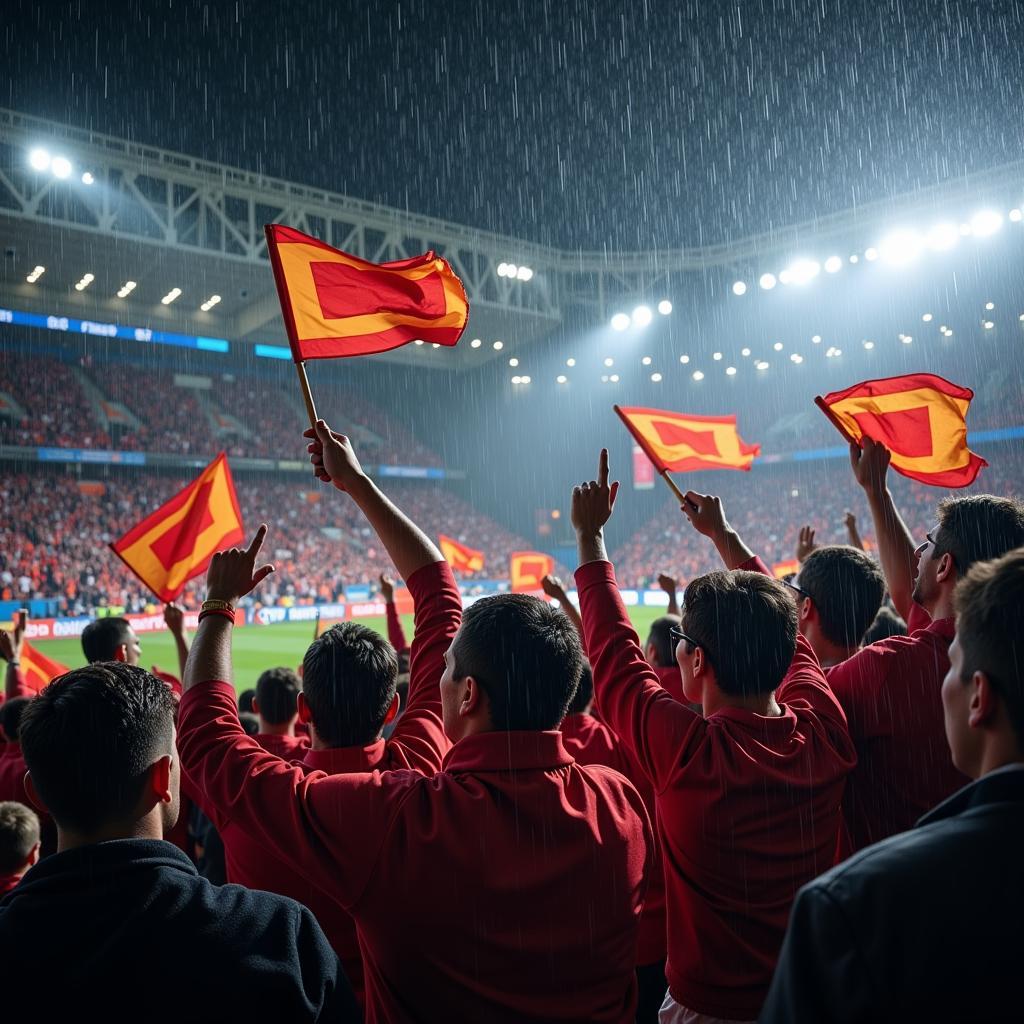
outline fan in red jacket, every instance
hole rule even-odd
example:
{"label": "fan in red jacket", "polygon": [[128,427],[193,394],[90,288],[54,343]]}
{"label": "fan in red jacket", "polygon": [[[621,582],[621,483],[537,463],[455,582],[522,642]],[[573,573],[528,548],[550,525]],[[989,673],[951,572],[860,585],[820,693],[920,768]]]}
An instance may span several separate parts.
{"label": "fan in red jacket", "polygon": [[572,513],[581,564],[575,576],[600,710],[654,786],[666,873],[669,989],[661,1021],[684,1021],[697,1014],[732,1020],[755,1020],[766,993],[785,930],[789,908],[798,888],[832,864],[839,830],[842,790],[856,757],[842,711],[806,641],[798,635],[795,601],[729,529],[717,500],[689,493],[686,513],[699,531],[713,538],[728,568],[756,570],[712,573],[688,583],[676,652],[686,698],[704,708],[700,715],[667,694],[648,665],[620,598],[603,542],[603,526],[610,516],[617,485],[609,485],[607,451],[602,452],[597,480],[573,489]]}
{"label": "fan in red jacket", "polygon": [[257,680],[256,691],[253,701],[253,712],[258,716],[259,730],[255,738],[266,750],[287,760],[302,758],[310,745],[309,737],[296,735],[296,727],[298,720],[298,695],[302,687],[302,682],[296,672],[285,667],[276,667],[263,671]]}
{"label": "fan in red jacket", "polygon": [[[637,927],[650,868],[651,828],[642,801],[634,788],[614,770],[579,766],[565,750],[557,729],[578,682],[582,655],[576,631],[550,605],[525,595],[503,595],[476,601],[460,626],[458,606],[438,599],[423,629],[451,637],[440,682],[443,727],[454,745],[434,777],[407,770],[328,775],[290,765],[264,751],[240,729],[230,679],[231,613],[205,611],[188,660],[179,741],[183,762],[209,799],[316,886],[331,893],[356,921],[364,964],[367,1021],[485,1020],[490,1022],[611,1021],[627,1024],[634,1014]],[[347,440],[320,421],[310,449],[317,475],[350,494],[373,526],[403,578],[443,561],[436,547],[391,504],[363,472]],[[254,588],[273,568],[255,565],[267,528],[261,527],[250,549],[215,555],[208,574],[208,597],[231,604]]]}

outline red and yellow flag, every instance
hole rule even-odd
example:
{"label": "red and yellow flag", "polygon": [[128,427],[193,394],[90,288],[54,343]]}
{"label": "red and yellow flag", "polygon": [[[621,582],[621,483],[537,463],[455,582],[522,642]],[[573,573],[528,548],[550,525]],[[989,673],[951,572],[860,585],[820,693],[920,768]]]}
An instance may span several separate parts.
{"label": "red and yellow flag", "polygon": [[406,260],[377,265],[343,252],[301,232],[283,225],[269,224],[265,230],[279,298],[294,360],[358,356],[390,350],[418,339],[454,347],[468,321],[468,301],[462,283],[445,260],[431,252]]}
{"label": "red and yellow flag", "polygon": [[772,565],[772,572],[775,578],[780,580],[799,573],[800,563],[797,559],[779,561]]}
{"label": "red and yellow flag", "polygon": [[21,659],[21,669],[23,684],[34,693],[38,694],[53,679],[70,671],[67,666],[43,654],[26,640],[22,642]]}
{"label": "red and yellow flag", "polygon": [[542,587],[541,581],[544,576],[550,574],[554,568],[554,558],[544,553],[528,551],[512,553],[510,557],[510,571],[511,589],[513,593],[540,591]]}
{"label": "red and yellow flag", "polygon": [[462,544],[450,537],[439,534],[439,547],[444,557],[454,570],[468,573],[481,571],[484,566],[484,557],[483,552],[471,548]]}
{"label": "red and yellow flag", "polygon": [[111,548],[158,598],[166,604],[179,596],[187,582],[206,570],[214,553],[226,547],[243,542],[245,536],[236,494],[225,453],[221,453],[206,467],[195,481],[112,544]]}
{"label": "red and yellow flag", "polygon": [[930,373],[919,373],[859,383],[845,390],[815,398],[815,402],[848,440],[860,443],[865,435],[891,449],[891,467],[906,477],[937,487],[956,488],[970,485],[987,462],[967,448],[966,415],[974,392]]}
{"label": "red and yellow flag", "polygon": [[755,456],[760,455],[760,445],[745,443],[738,434],[735,416],[713,417],[690,415],[648,408],[623,408],[617,405],[614,409],[659,473],[667,471],[680,472],[708,469],[726,469],[749,470]]}

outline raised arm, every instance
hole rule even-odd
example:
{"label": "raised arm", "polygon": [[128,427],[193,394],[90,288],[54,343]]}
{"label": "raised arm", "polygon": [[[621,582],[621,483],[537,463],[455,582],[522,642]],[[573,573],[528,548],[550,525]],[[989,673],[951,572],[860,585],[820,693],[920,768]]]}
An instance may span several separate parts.
{"label": "raised arm", "polygon": [[189,644],[184,619],[184,612],[180,607],[172,602],[164,606],[164,619],[169,631],[174,638],[179,667],[179,676],[183,676],[189,651]]}
{"label": "raised arm", "polygon": [[799,531],[798,538],[795,549],[795,557],[801,565],[811,553],[817,549],[818,545],[815,540],[815,529],[809,525],[804,525]]}
{"label": "raised arm", "polygon": [[308,448],[315,475],[324,482],[332,482],[338,490],[346,491],[353,499],[377,534],[403,579],[407,581],[419,569],[426,565],[445,560],[435,544],[385,496],[363,470],[347,437],[331,430],[321,419],[314,428],[307,429],[304,434],[310,441]]}
{"label": "raised arm", "polygon": [[667,608],[667,614],[674,615],[681,615],[677,597],[678,587],[677,581],[674,577],[664,573],[659,573],[657,578],[659,586],[668,595],[669,601]]}
{"label": "raised arm", "polygon": [[865,435],[862,448],[855,443],[850,444],[851,465],[855,478],[866,494],[874,526],[880,561],[890,595],[899,614],[908,621],[913,605],[913,582],[916,563],[915,545],[910,532],[896,508],[886,481],[891,454],[886,447]]}
{"label": "raised arm", "polygon": [[541,583],[545,595],[557,601],[563,612],[573,624],[582,638],[583,634],[582,624],[579,612],[569,599],[560,578],[550,574],[543,577]]}
{"label": "raised arm", "polygon": [[855,514],[847,510],[844,515],[844,523],[847,533],[848,544],[860,550],[866,550],[858,529],[857,520]]}
{"label": "raised arm", "polygon": [[394,602],[394,580],[382,572],[379,577],[381,592],[384,602],[388,635],[388,639],[396,651],[400,653],[409,649],[408,641]]}
{"label": "raised arm", "polygon": [[685,705],[676,701],[661,685],[647,662],[620,596],[612,567],[606,557],[602,528],[610,517],[618,485],[608,485],[608,451],[601,451],[598,479],[574,488],[572,498],[572,520],[577,536],[579,564],[576,574],[585,646],[593,671],[596,701],[603,716],[658,791],[663,787],[702,734],[703,720]]}
{"label": "raised arm", "polygon": [[23,673],[21,671],[20,664],[28,618],[27,609],[21,609],[16,613],[11,633],[0,629],[0,655],[6,662],[5,675],[4,700],[25,696],[32,696],[33,692],[25,686]]}
{"label": "raised arm", "polygon": [[714,545],[727,569],[732,570],[740,567],[754,557],[753,553],[727,521],[721,500],[718,496],[701,494],[694,491],[687,491],[682,510],[691,524],[697,532],[709,538]]}

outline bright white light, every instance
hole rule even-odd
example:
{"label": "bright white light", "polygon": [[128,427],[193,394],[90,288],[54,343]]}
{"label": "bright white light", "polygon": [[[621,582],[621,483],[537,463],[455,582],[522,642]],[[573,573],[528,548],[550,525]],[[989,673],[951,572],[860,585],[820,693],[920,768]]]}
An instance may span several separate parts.
{"label": "bright white light", "polygon": [[744,281],[738,280],[732,286],[733,295],[740,296],[745,294],[747,290],[747,286]]}
{"label": "bright white light", "polygon": [[531,280],[534,273],[531,268],[524,266],[519,266],[516,276],[519,281],[527,282]]}
{"label": "bright white light", "polygon": [[616,331],[625,331],[630,325],[630,319],[629,315],[622,312],[618,312],[611,317],[611,327]]}
{"label": "bright white light", "polygon": [[833,255],[827,258],[824,262],[824,270],[830,274],[834,274],[841,270],[843,265],[843,262],[841,257]]}
{"label": "bright white light", "polygon": [[656,383],[662,381],[662,374],[657,372],[651,374],[651,381]]}
{"label": "bright white light", "polygon": [[801,364],[803,361],[803,357],[800,355],[795,353],[790,356],[792,362],[795,364]]}
{"label": "bright white light", "polygon": [[26,279],[28,283],[35,283],[45,272],[45,267],[41,265],[36,265],[32,271],[27,277]]}
{"label": "bright white light", "polygon": [[986,237],[993,234],[1001,228],[1003,220],[1002,215],[996,211],[990,210],[981,210],[971,218],[970,225],[975,237]]}
{"label": "bright white light", "polygon": [[73,169],[70,160],[62,156],[57,156],[53,158],[50,167],[51,171],[56,178],[61,179],[67,179],[71,174]]}
{"label": "bright white light", "polygon": [[993,302],[990,301],[985,304],[985,308],[987,311],[991,311],[995,308]]}
{"label": "bright white light", "polygon": [[161,299],[162,304],[169,305],[177,299],[182,293],[180,288],[175,287]]}
{"label": "bright white light", "polygon": [[769,368],[769,362],[761,360],[763,361],[758,361],[755,365],[757,370],[763,371]]}
{"label": "bright white light", "polygon": [[721,361],[723,357],[722,352],[716,352],[712,354],[715,361]]}
{"label": "bright white light", "polygon": [[644,356],[641,361],[643,366],[647,366],[651,365],[652,361],[652,357],[648,356]]}
{"label": "bright white light", "polygon": [[779,282],[784,285],[788,285],[793,282],[792,271],[788,268],[781,270],[778,276]]}
{"label": "bright white light", "polygon": [[201,311],[207,312],[221,301],[221,295],[214,294],[203,303],[201,305]]}
{"label": "bright white light", "polygon": [[659,302],[658,309],[659,314],[664,315],[671,315],[673,308],[671,301],[664,299]]}
{"label": "bright white light", "polygon": [[870,247],[865,250],[864,257],[868,262],[874,261],[878,259],[878,251],[875,247]]}
{"label": "bright white light", "polygon": [[813,344],[820,344],[822,340],[821,336],[816,334],[812,336],[811,340]]}
{"label": "bright white light", "polygon": [[773,349],[778,352],[778,351],[782,351],[784,346],[781,342],[777,342],[773,344]]}
{"label": "bright white light", "polygon": [[95,179],[91,172],[87,171],[81,175],[81,180],[84,185],[90,186],[95,183]]}
{"label": "bright white light", "polygon": [[93,273],[87,273],[75,284],[75,289],[79,291],[84,291],[95,279]]}
{"label": "bright white light", "polygon": [[128,279],[117,292],[117,296],[120,298],[126,298],[137,286],[137,282]]}
{"label": "bright white light", "polygon": [[872,350],[874,347],[874,342],[866,339],[863,343],[864,348],[867,350]]}
{"label": "bright white light", "polygon": [[516,375],[511,377],[511,382],[513,385],[517,385],[521,383],[522,379],[520,376]]}
{"label": "bright white light", "polygon": [[944,332],[945,336],[948,338],[953,336],[953,330],[949,328],[947,328]]}
{"label": "bright white light", "polygon": [[690,357],[687,355],[681,355],[679,360],[681,364],[688,364],[690,361]]}
{"label": "bright white light", "polygon": [[732,376],[736,375],[737,371],[736,367],[732,366],[728,366],[725,371],[727,375]]}
{"label": "bright white light", "polygon": [[960,235],[966,237],[972,235],[972,226],[968,223],[962,223],[959,227],[959,231]]}
{"label": "bright white light", "polygon": [[639,305],[633,311],[631,321],[634,327],[642,328],[650,324],[652,317],[651,309],[645,305]]}
{"label": "bright white light", "polygon": [[558,384],[563,384],[567,383],[567,377],[564,375],[558,375],[556,379]]}
{"label": "bright white light", "polygon": [[477,349],[481,347],[482,343],[481,339],[477,338],[473,338],[470,344],[471,348]]}
{"label": "bright white light", "polygon": [[741,355],[745,357],[749,357],[751,353],[751,349],[748,347],[744,347],[741,351]]}
{"label": "bright white light", "polygon": [[414,339],[414,344],[418,346],[422,346],[425,342],[421,339]]}
{"label": "bright white light", "polygon": [[497,266],[496,271],[497,275],[503,277],[507,276],[508,264],[503,262]]}
{"label": "bright white light", "polygon": [[911,344],[913,341],[913,337],[905,334],[900,334],[900,341],[904,344]]}
{"label": "bright white light", "polygon": [[949,222],[944,222],[934,226],[929,230],[926,240],[929,247],[935,251],[947,251],[955,246],[959,240],[960,232],[956,224]]}
{"label": "bright white light", "polygon": [[500,351],[503,347],[503,341],[498,340],[493,343],[493,349],[496,351]]}
{"label": "bright white light", "polygon": [[509,358],[509,367],[516,367],[519,365],[519,361],[516,357]]}
{"label": "bright white light", "polygon": [[571,368],[576,365],[576,360],[571,357],[566,360],[566,366]]}
{"label": "bright white light", "polygon": [[925,313],[922,317],[922,322],[928,323],[933,320],[933,315],[930,313]]}
{"label": "bright white light", "polygon": [[986,330],[990,330],[994,328],[994,322],[989,320],[985,320],[983,325]]}
{"label": "bright white light", "polygon": [[609,380],[613,383],[618,383],[620,379],[619,374],[611,374]]}
{"label": "bright white light", "polygon": [[831,358],[838,354],[838,351],[835,347],[831,346],[826,350],[826,358]]}
{"label": "bright white light", "polygon": [[612,367],[614,364],[614,359],[611,357],[606,357],[604,360],[604,365],[607,367]]}
{"label": "bright white light", "polygon": [[602,375],[601,379],[602,383],[608,383],[609,379],[608,375]]}
{"label": "bright white light", "polygon": [[912,262],[919,256],[922,245],[922,240],[916,232],[908,230],[899,230],[893,232],[883,239],[879,247],[881,256],[884,261],[895,266],[905,266]]}
{"label": "bright white light", "polygon": [[820,273],[821,267],[817,261],[809,259],[802,259],[796,261],[787,268],[792,283],[798,285],[805,285],[815,278]]}
{"label": "bright white light", "polygon": [[51,157],[47,150],[40,148],[33,148],[29,154],[29,164],[36,172],[44,172],[50,167]]}
{"label": "bright white light", "polygon": [[1010,221],[1016,223],[1021,222],[1022,218],[1022,211],[1018,208],[1014,208],[1009,211],[1008,218]]}
{"label": "bright white light", "polygon": [[431,348],[436,349],[440,348],[440,343],[432,343],[432,344]]}
{"label": "bright white light", "polygon": [[513,278],[517,276],[518,270],[518,266],[512,263],[508,263],[506,266],[506,276]]}
{"label": "bright white light", "polygon": [[692,379],[699,382],[703,380],[705,375],[702,371],[698,370],[692,374]]}
{"label": "bright white light", "polygon": [[764,290],[770,290],[774,288],[777,282],[776,278],[771,272],[766,272],[759,277],[759,286]]}
{"label": "bright white light", "polygon": [[532,379],[529,375],[520,377],[523,384],[530,384]]}
{"label": "bright white light", "polygon": [[857,264],[859,261],[859,256],[856,254],[852,254],[849,258],[849,262],[853,265]]}

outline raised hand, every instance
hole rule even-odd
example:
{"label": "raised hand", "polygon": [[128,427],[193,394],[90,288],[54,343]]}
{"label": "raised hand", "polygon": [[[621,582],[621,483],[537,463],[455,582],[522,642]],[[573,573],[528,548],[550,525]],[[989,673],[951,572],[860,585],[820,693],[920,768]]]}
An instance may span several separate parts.
{"label": "raised hand", "polygon": [[16,662],[20,660],[28,618],[28,613],[27,609],[21,609],[15,614],[12,632],[0,630],[0,657],[9,662]]}
{"label": "raised hand", "polygon": [[221,600],[233,603],[250,592],[264,579],[275,570],[272,564],[263,564],[256,569],[256,562],[268,531],[267,525],[263,524],[258,529],[250,545],[245,549],[233,548],[214,554],[207,575],[207,598],[213,600]]}
{"label": "raised hand", "polygon": [[815,529],[807,525],[801,527],[799,533],[795,551],[795,556],[801,564],[818,546],[815,541]]}
{"label": "raised hand", "polygon": [[543,592],[549,597],[557,600],[565,596],[564,586],[560,578],[556,576],[548,574],[543,577],[541,581]]}
{"label": "raised hand", "polygon": [[850,453],[851,465],[856,481],[869,495],[883,493],[886,489],[886,476],[892,454],[885,445],[875,441],[865,434],[861,446],[854,442],[850,443]]}
{"label": "raised hand", "polygon": [[677,592],[678,586],[676,579],[668,574],[663,573],[659,573],[657,577],[657,581],[662,590],[671,596]]}
{"label": "raised hand", "polygon": [[728,531],[729,527],[720,497],[688,490],[685,495],[682,510],[690,523],[697,532],[714,540]]}
{"label": "raised hand", "polygon": [[855,514],[847,510],[844,514],[844,525],[848,531],[857,531],[857,520]]}
{"label": "raised hand", "polygon": [[394,596],[394,589],[395,581],[382,572],[379,577],[379,582],[381,590],[381,594],[386,604],[393,602]]}
{"label": "raised hand", "polygon": [[601,449],[597,478],[574,487],[572,494],[571,511],[571,521],[578,535],[595,537],[601,535],[604,526],[611,516],[619,485],[617,481],[609,485],[609,461],[607,449]]}
{"label": "raised hand", "polygon": [[340,490],[347,490],[351,484],[366,476],[348,438],[334,431],[322,420],[318,420],[315,428],[308,428],[303,434],[310,442],[307,447],[315,476],[325,482],[331,482]]}
{"label": "raised hand", "polygon": [[173,603],[170,603],[164,606],[164,621],[173,637],[177,637],[184,634],[184,612],[181,607]]}

